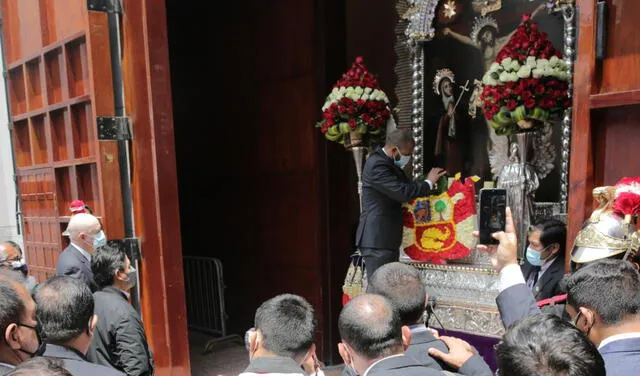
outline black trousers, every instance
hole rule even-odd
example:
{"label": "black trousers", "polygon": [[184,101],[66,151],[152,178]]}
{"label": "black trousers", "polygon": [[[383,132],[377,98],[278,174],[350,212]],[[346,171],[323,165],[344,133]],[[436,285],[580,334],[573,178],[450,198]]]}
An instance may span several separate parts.
{"label": "black trousers", "polygon": [[368,248],[361,248],[361,252],[365,263],[365,267],[367,274],[368,280],[370,280],[372,276],[377,269],[385,264],[392,262],[395,262],[399,260],[399,250],[388,249]]}

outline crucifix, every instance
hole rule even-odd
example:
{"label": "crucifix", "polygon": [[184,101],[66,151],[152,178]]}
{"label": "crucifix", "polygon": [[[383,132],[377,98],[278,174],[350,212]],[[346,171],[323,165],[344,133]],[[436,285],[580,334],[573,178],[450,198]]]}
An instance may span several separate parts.
{"label": "crucifix", "polygon": [[461,92],[453,109],[452,112],[456,112],[455,111],[464,93],[470,90],[468,86],[469,82],[467,79],[464,86],[459,86],[461,90]]}

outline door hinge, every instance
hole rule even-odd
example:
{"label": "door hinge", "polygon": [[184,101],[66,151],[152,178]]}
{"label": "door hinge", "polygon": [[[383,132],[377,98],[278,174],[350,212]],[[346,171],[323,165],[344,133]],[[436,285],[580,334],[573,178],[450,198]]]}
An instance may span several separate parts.
{"label": "door hinge", "polygon": [[140,260],[142,256],[141,254],[139,238],[125,238],[121,239],[108,240],[107,244],[108,246],[122,250],[125,252],[132,262],[135,260]]}
{"label": "door hinge", "polygon": [[121,14],[123,9],[122,0],[87,0],[87,6],[90,11],[98,11],[110,13],[116,13]]}
{"label": "door hinge", "polygon": [[98,135],[98,140],[131,140],[131,133],[130,118],[125,116],[117,117],[119,116],[101,116],[97,117]]}

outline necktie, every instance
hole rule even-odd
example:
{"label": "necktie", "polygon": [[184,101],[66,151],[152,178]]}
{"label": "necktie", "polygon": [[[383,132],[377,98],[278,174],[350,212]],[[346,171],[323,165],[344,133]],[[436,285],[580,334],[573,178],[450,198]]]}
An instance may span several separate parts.
{"label": "necktie", "polygon": [[539,266],[535,266],[532,271],[533,275],[533,283],[532,285],[534,288],[538,280],[539,274],[541,269]]}

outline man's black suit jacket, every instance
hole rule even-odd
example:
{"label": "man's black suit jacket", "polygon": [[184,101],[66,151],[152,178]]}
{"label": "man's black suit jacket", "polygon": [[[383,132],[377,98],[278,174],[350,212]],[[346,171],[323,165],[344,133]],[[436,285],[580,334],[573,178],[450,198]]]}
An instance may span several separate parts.
{"label": "man's black suit jacket", "polygon": [[[538,280],[533,290],[533,293],[537,301],[547,299],[561,294],[562,293],[559,289],[559,283],[562,279],[564,275],[564,257],[560,256],[557,256],[550,266]],[[528,281],[532,272],[534,271],[534,267],[526,261],[522,268],[523,275],[526,281]]]}
{"label": "man's black suit jacket", "polygon": [[428,196],[431,190],[429,184],[425,181],[410,181],[403,170],[395,165],[392,159],[386,155],[382,148],[378,148],[375,152],[370,155],[365,163],[362,176],[363,191],[362,196],[362,211],[356,237],[356,244],[359,248],[398,249],[401,244],[403,219],[401,205],[414,198]]}
{"label": "man's black suit jacket", "polygon": [[90,288],[94,293],[97,289],[91,268],[91,262],[74,246],[70,244],[60,255],[57,263],[56,272],[56,276],[64,275],[85,281]]}
{"label": "man's black suit jacket", "polygon": [[[438,339],[430,332],[426,330],[416,330],[414,327],[411,331],[411,340],[409,345],[404,354],[409,357],[419,365],[437,371],[445,370],[450,371],[454,375],[483,376],[491,376],[492,372],[487,364],[479,355],[475,355],[465,363],[457,372],[452,370],[443,362],[431,357],[428,353],[428,349],[434,348],[446,353],[450,351],[444,342]],[[355,376],[349,367],[345,367],[341,376]]]}
{"label": "man's black suit jacket", "polygon": [[60,359],[63,363],[64,368],[74,375],[117,376],[124,376],[124,374],[110,367],[107,367],[89,362],[86,357],[76,350],[57,345],[47,344],[46,349],[43,355],[45,357]]}

